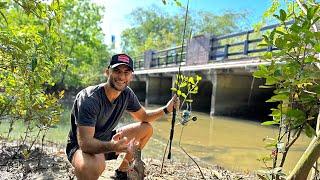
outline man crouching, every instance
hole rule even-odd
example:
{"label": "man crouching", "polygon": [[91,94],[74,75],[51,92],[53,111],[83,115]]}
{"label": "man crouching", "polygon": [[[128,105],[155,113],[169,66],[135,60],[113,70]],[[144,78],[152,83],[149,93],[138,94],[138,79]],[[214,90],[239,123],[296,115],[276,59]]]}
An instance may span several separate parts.
{"label": "man crouching", "polygon": [[[76,96],[71,113],[71,124],[66,151],[68,158],[74,168],[77,179],[81,180],[98,179],[103,172],[106,166],[105,161],[118,158],[118,153],[125,152],[126,154],[122,162],[117,170],[116,169],[114,179],[127,179],[127,173],[129,162],[132,162],[133,157],[128,144],[133,138],[136,141],[140,150],[144,147],[152,135],[153,129],[150,123],[158,119],[162,116],[173,111],[173,107],[178,108],[180,103],[177,97],[173,96],[166,106],[153,110],[146,110],[140,104],[136,95],[128,86],[133,77],[133,61],[127,54],[117,54],[112,57],[109,65],[105,72],[108,79],[106,83],[88,87],[80,91]],[[125,110],[136,120],[140,122],[127,125],[115,130],[120,118]]]}

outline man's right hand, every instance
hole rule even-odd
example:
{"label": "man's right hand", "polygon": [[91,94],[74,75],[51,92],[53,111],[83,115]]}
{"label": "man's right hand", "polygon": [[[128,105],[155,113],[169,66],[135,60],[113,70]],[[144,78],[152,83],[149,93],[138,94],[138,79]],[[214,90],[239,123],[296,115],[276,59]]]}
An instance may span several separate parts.
{"label": "man's right hand", "polygon": [[128,142],[127,137],[123,137],[122,133],[120,132],[116,133],[112,138],[111,142],[113,145],[113,151],[116,152],[120,153],[123,152],[127,152],[128,150]]}

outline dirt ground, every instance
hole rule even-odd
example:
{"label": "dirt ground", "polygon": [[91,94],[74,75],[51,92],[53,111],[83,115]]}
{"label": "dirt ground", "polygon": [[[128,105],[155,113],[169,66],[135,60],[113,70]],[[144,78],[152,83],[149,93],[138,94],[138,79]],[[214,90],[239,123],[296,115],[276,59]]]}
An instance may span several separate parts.
{"label": "dirt ground", "polygon": [[[34,149],[29,153],[21,153],[25,147],[20,146],[21,151],[18,151],[19,147],[17,142],[6,142],[0,139],[0,172],[1,176],[0,179],[59,179],[63,180],[68,179],[76,179],[73,174],[73,170],[65,155],[63,146],[47,144],[43,147],[36,145]],[[162,161],[160,159],[143,159],[146,164],[146,175],[145,179],[197,179],[203,179],[197,166],[192,163],[187,163],[175,162],[166,160],[164,164],[163,171],[164,172],[160,173]],[[257,179],[255,175],[229,171],[219,166],[208,166],[200,168],[206,180],[207,179],[235,180],[240,179]],[[121,162],[121,158],[116,159],[118,160],[107,161],[106,169],[99,179],[101,180],[106,179],[110,179],[114,172]]]}

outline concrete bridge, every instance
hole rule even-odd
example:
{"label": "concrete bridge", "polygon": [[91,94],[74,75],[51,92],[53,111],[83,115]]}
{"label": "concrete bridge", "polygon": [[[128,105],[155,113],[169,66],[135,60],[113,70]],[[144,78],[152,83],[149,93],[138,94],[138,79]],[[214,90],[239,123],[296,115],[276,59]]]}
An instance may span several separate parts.
{"label": "concrete bridge", "polygon": [[140,101],[145,103],[146,107],[149,104],[156,104],[163,105],[171,98],[171,92],[170,88],[174,86],[174,82],[180,65],[182,74],[189,75],[199,74],[203,78],[199,86],[199,90],[197,95],[193,96],[194,101],[192,105],[193,110],[201,111],[215,115],[240,116],[249,118],[266,117],[272,104],[264,103],[272,94],[272,89],[260,89],[259,86],[264,84],[264,79],[254,79],[251,73],[256,70],[258,65],[268,63],[260,58],[267,51],[277,50],[273,47],[262,48],[257,45],[262,41],[261,35],[266,31],[274,28],[278,25],[272,25],[262,28],[259,33],[252,30],[238,33],[220,36],[199,35],[192,38],[186,45],[158,51],[150,50],[145,52],[143,56],[135,58],[135,77],[130,86],[134,89],[138,96]]}

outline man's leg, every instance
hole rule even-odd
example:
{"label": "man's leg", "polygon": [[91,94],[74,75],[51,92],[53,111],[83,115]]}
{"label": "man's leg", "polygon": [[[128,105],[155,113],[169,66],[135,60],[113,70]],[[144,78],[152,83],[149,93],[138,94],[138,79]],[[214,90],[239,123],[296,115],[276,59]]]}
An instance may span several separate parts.
{"label": "man's leg", "polygon": [[[127,137],[129,141],[134,138],[135,138],[135,140],[139,142],[139,149],[143,149],[143,148],[146,144],[152,135],[153,133],[153,129],[150,123],[143,123],[139,122],[139,123],[130,124],[120,128],[120,129],[117,130],[117,132],[121,132],[123,133],[123,137]],[[133,158],[132,155],[127,153],[119,168],[117,168],[121,171],[126,172],[128,168],[128,163],[132,161]]]}
{"label": "man's leg", "polygon": [[104,154],[90,154],[82,152],[83,151],[79,149],[73,154],[72,164],[75,169],[75,174],[78,180],[94,180],[98,179],[105,169],[105,158]]}

